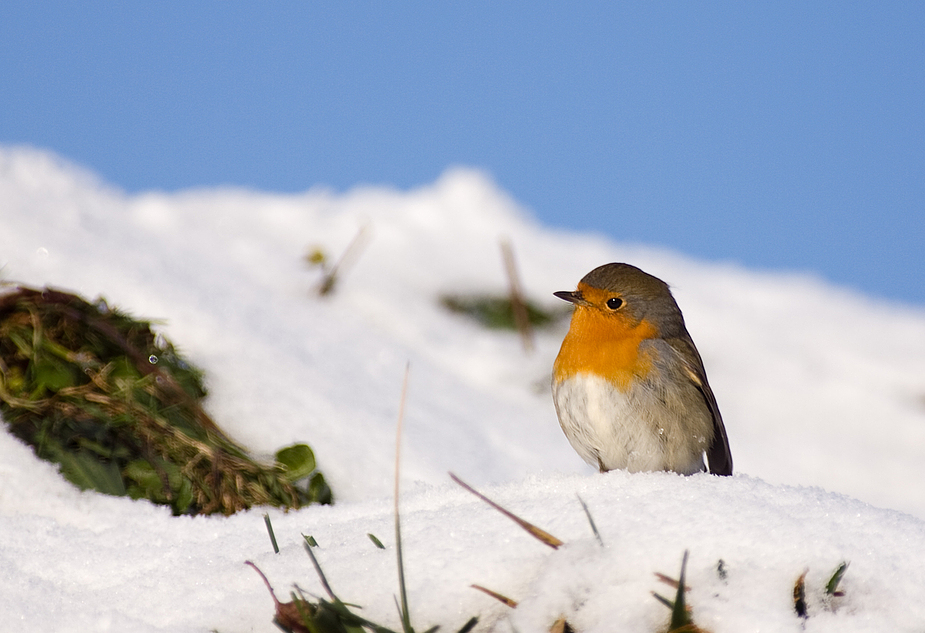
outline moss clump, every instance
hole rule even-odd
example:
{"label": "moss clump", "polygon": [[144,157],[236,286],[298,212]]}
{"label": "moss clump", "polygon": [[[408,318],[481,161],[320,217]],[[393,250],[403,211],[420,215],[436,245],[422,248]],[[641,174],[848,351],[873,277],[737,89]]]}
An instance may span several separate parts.
{"label": "moss clump", "polygon": [[152,332],[150,323],[132,318],[99,300],[94,305],[75,295],[58,290],[15,287],[0,295],[0,412],[13,433],[31,445],[39,457],[59,464],[62,474],[76,485],[109,494],[143,498],[172,507],[175,514],[229,514],[258,504],[296,508],[313,502],[330,503],[333,498],[308,446],[301,444],[281,450],[274,465],[260,464],[224,434],[200,405],[206,394],[201,371],[182,358],[170,342]]}
{"label": "moss clump", "polygon": [[[465,315],[475,320],[485,327],[492,329],[503,329],[516,330],[518,326],[515,318],[513,306],[510,297],[498,295],[480,294],[470,295],[445,295],[440,298],[441,305],[452,312]],[[541,328],[552,325],[560,319],[570,314],[570,310],[564,311],[554,311],[545,309],[530,301],[525,301],[524,304],[529,322],[532,326]]]}

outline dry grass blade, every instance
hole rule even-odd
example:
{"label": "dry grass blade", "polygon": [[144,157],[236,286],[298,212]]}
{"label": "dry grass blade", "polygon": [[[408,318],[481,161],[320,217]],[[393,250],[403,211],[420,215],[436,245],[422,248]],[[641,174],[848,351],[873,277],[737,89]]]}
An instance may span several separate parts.
{"label": "dry grass blade", "polygon": [[573,633],[574,629],[568,624],[567,620],[563,617],[558,619],[552,626],[550,629],[550,633]]}
{"label": "dry grass blade", "polygon": [[[657,572],[655,574],[659,581],[670,586],[675,589],[678,589],[680,585],[679,581],[664,574]],[[684,591],[689,591],[690,587],[686,587]]]}
{"label": "dry grass blade", "polygon": [[400,522],[399,503],[400,453],[402,429],[408,382],[410,372],[410,362],[406,367],[403,382],[397,423],[396,436],[394,497],[395,532],[400,598],[400,605],[399,609],[405,633],[414,633],[411,625],[404,574]]}
{"label": "dry grass blade", "polygon": [[564,545],[564,542],[538,527],[522,519],[485,496],[461,480],[454,473],[449,473],[450,477],[459,485],[478,497],[497,510],[512,520],[535,538],[554,549]]}
{"label": "dry grass blade", "polygon": [[471,587],[480,591],[488,595],[511,608],[516,608],[518,603],[514,600],[484,587],[476,584],[472,584]]}
{"label": "dry grass blade", "polygon": [[501,240],[502,255],[509,284],[509,291],[512,311],[517,329],[521,336],[524,351],[528,353],[532,352],[534,348],[534,337],[527,307],[520,286],[512,245],[509,240]]}
{"label": "dry grass blade", "polygon": [[793,596],[794,609],[798,616],[804,619],[808,618],[808,614],[805,591],[805,580],[809,570],[807,568],[798,578],[794,585]]}
{"label": "dry grass blade", "polygon": [[356,260],[366,242],[366,238],[368,234],[368,224],[364,224],[359,230],[347,247],[339,260],[325,273],[321,283],[318,288],[318,292],[320,296],[325,296],[331,293],[334,289],[339,278],[338,275],[342,275]]}

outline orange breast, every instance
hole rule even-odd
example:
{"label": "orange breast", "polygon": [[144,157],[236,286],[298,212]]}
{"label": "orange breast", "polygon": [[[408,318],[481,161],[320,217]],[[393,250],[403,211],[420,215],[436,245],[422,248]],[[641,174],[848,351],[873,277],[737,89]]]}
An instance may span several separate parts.
{"label": "orange breast", "polygon": [[620,314],[606,314],[597,308],[578,305],[575,309],[570,326],[554,365],[554,380],[560,381],[579,373],[591,373],[605,378],[624,391],[628,388],[633,378],[645,376],[652,368],[652,360],[638,349],[643,340],[656,337],[658,333],[654,326],[645,320],[635,323]]}

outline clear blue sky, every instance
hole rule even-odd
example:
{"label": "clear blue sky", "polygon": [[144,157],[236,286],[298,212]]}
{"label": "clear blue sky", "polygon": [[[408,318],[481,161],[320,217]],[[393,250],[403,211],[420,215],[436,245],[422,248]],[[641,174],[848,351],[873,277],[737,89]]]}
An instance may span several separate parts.
{"label": "clear blue sky", "polygon": [[732,260],[757,268],[807,270],[866,292],[925,306],[925,2],[530,2],[167,1],[73,2],[35,0],[0,4],[0,143],[46,147],[84,165],[128,192],[228,183],[290,193],[323,183],[341,191],[359,183],[386,183],[403,188],[433,181],[450,164],[480,166],[549,225],[604,232],[619,240],[658,244],[710,260]]}

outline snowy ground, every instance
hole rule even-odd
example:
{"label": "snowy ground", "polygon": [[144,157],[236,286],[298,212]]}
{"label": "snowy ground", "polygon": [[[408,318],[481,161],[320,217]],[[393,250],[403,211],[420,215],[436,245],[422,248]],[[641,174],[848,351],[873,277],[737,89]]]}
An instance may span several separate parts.
{"label": "snowy ground", "polygon": [[[792,607],[792,584],[807,567],[808,631],[925,631],[925,458],[925,313],[839,289],[808,276],[761,273],[542,227],[480,172],[453,169],[431,186],[407,192],[376,188],[280,195],[228,189],[126,196],[55,156],[21,148],[0,148],[0,276],[7,281],[52,285],[93,297],[99,295],[139,316],[163,319],[165,334],[208,373],[210,412],[233,437],[264,456],[294,441],[310,442],[338,500],[336,506],[270,513],[282,551],[273,555],[260,509],[228,518],[173,518],[165,508],[75,490],[17,440],[0,432],[0,615],[9,631],[274,631],[271,600],[258,576],[242,563],[250,558],[266,572],[282,597],[295,582],[312,593],[322,592],[300,543],[302,533],[315,535],[321,563],[342,599],[364,605],[365,616],[397,628],[391,499],[395,423],[404,367],[412,363],[403,444],[403,527],[412,616],[419,631],[438,623],[448,632],[478,614],[481,630],[542,631],[563,614],[578,631],[658,631],[667,626],[667,611],[649,592],[671,593],[652,573],[677,574],[684,549],[690,549],[688,602],[699,625],[714,632],[802,630]],[[442,292],[505,291],[498,241],[503,236],[513,242],[524,287],[533,299],[557,308],[552,291],[570,289],[592,267],[613,260],[633,263],[671,283],[703,358],[726,423],[738,475],[732,478],[615,473],[597,475],[574,454],[559,429],[546,385],[566,323],[538,335],[536,352],[525,356],[516,335],[488,331],[439,307]],[[316,246],[337,257],[362,226],[368,226],[368,244],[333,296],[322,300],[313,294],[320,275],[302,260]],[[550,550],[447,479],[450,470],[566,542],[559,551]],[[842,598],[824,604],[821,586],[840,561],[850,560]],[[468,586],[476,582],[521,601],[514,612]],[[586,501],[606,543],[602,549],[593,537],[575,493]],[[387,543],[384,552],[370,544],[368,531]],[[715,569],[722,558],[728,573],[722,580]]]}

